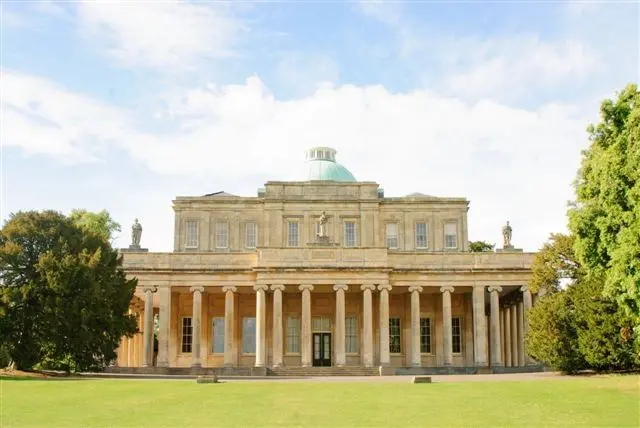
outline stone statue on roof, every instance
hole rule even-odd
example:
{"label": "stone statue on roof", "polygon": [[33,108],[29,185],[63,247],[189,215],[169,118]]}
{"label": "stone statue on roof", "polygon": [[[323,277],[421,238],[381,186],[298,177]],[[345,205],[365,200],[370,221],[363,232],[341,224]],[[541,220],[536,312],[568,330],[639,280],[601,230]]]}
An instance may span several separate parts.
{"label": "stone statue on roof", "polygon": [[506,248],[510,248],[512,247],[511,243],[512,235],[512,228],[509,223],[509,221],[507,221],[505,226],[502,228],[503,240],[504,240],[503,247]]}
{"label": "stone statue on roof", "polygon": [[139,248],[140,246],[141,235],[142,231],[142,227],[137,218],[136,218],[132,227],[132,242],[131,247],[134,248]]}

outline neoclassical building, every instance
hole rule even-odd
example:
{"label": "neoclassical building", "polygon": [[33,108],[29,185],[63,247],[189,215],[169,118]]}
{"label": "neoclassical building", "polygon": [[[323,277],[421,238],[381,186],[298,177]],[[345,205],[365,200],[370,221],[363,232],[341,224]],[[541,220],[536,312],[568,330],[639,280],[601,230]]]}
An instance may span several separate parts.
{"label": "neoclassical building", "polygon": [[251,197],[219,192],[200,196],[178,197],[172,202],[175,213],[174,251],[169,253],[147,252],[139,247],[139,229],[134,230],[134,244],[122,252],[126,274],[139,282],[130,310],[138,316],[140,334],[122,340],[117,361],[118,368],[137,367],[159,371],[163,368],[216,369],[239,372],[283,373],[298,368],[326,367],[368,370],[383,373],[478,372],[525,369],[531,366],[524,349],[528,310],[533,300],[527,287],[533,255],[510,246],[511,230],[505,231],[505,247],[494,252],[474,253],[469,251],[467,214],[470,202],[464,198],[431,196],[420,193],[387,197],[376,182],[360,182],[336,160],[336,151],[325,146],[307,150],[308,175],[297,182],[269,181]]}

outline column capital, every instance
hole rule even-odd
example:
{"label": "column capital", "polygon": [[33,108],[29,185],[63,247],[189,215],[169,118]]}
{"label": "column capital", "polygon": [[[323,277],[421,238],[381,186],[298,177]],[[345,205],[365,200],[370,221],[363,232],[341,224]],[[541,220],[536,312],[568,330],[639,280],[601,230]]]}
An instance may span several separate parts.
{"label": "column capital", "polygon": [[523,285],[525,286],[521,286],[520,289],[521,292],[525,292],[530,291],[530,287],[527,285]]}
{"label": "column capital", "polygon": [[390,284],[386,283],[387,284],[381,284],[377,287],[379,291],[383,291],[384,290],[389,291],[393,288],[392,287]]}
{"label": "column capital", "polygon": [[234,293],[237,292],[237,287],[233,286],[224,286],[222,289],[222,291],[226,293],[226,292],[230,291]]}
{"label": "column capital", "polygon": [[348,289],[348,285],[344,284],[337,284],[333,286],[333,290],[336,291],[342,290],[347,291]]}
{"label": "column capital", "polygon": [[300,291],[308,290],[309,291],[313,291],[314,288],[312,284],[302,284],[298,287]]}
{"label": "column capital", "polygon": [[280,291],[285,291],[285,286],[282,284],[274,284],[270,286],[270,289],[273,291],[279,290]]}
{"label": "column capital", "polygon": [[143,290],[144,293],[149,292],[149,291],[153,293],[157,292],[157,287],[155,286],[145,286],[144,285]]}
{"label": "column capital", "polygon": [[204,287],[200,286],[193,286],[195,287],[190,287],[189,290],[192,293],[196,292],[196,291],[201,293],[204,292]]}
{"label": "column capital", "polygon": [[264,291],[268,290],[268,286],[263,284],[258,284],[253,287],[253,288],[256,292],[261,290]]}
{"label": "column capital", "polygon": [[360,288],[362,291],[369,290],[373,291],[377,288],[376,287],[374,284],[362,284]]}
{"label": "column capital", "polygon": [[408,289],[409,292],[411,293],[415,292],[422,293],[423,289],[423,287],[421,286],[410,286]]}
{"label": "column capital", "polygon": [[496,292],[502,292],[502,287],[500,286],[490,286],[489,285],[488,290],[490,293],[495,291]]}
{"label": "column capital", "polygon": [[439,288],[441,293],[447,292],[452,293],[454,292],[454,287],[452,286],[443,286]]}

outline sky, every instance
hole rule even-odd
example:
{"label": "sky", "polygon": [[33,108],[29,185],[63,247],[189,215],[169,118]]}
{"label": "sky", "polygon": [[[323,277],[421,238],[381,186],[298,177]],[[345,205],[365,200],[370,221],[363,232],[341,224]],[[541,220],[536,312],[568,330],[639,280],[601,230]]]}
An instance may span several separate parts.
{"label": "sky", "polygon": [[415,192],[438,196],[465,197],[469,199],[469,238],[502,245],[501,228],[508,219],[513,227],[513,245],[536,252],[552,233],[567,231],[566,212],[583,149],[588,147],[587,125],[598,121],[600,101],[613,97],[629,83],[639,81],[639,8],[637,2],[481,1],[372,2],[322,1],[94,1],[72,2],[3,0],[1,6],[1,123],[0,220],[4,223],[16,211],[53,209],[67,214],[73,209],[107,210],[123,227],[114,245],[128,247],[134,217],[143,225],[141,245],[153,251],[173,251],[173,199],[177,196],[197,196],[218,191],[254,197],[267,180],[304,180],[304,150],[315,145],[336,148],[338,162],[346,166],[359,181],[376,181],[385,191],[385,196],[402,196]]}

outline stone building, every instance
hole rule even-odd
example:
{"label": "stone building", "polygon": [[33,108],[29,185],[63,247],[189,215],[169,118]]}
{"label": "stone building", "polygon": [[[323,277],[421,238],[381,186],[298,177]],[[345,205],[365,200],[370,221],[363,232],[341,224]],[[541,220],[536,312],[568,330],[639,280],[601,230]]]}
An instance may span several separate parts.
{"label": "stone building", "polygon": [[[526,312],[533,300],[527,288],[533,254],[515,250],[505,236],[505,247],[495,252],[471,253],[468,247],[468,200],[456,197],[436,197],[414,192],[402,197],[387,197],[376,182],[358,182],[346,168],[336,162],[336,150],[317,146],[307,151],[308,175],[298,182],[269,181],[252,198],[221,192],[192,197],[178,197],[172,202],[175,213],[174,251],[170,253],[147,252],[139,247],[139,231],[132,247],[123,251],[123,264],[128,276],[139,279],[131,311],[138,315],[140,333],[132,338],[123,338],[118,354],[118,367],[223,368],[259,368],[270,373],[299,367],[376,368],[386,373],[501,370],[505,367],[527,368],[523,339],[527,329]],[[157,330],[157,356],[154,351],[154,325]]]}

